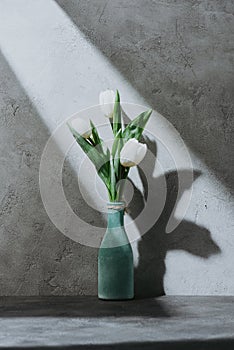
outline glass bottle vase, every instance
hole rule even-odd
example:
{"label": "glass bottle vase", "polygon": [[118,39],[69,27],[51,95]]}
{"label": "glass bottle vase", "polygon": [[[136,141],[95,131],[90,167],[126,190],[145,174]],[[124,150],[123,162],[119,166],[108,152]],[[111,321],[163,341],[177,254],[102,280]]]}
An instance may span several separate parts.
{"label": "glass bottle vase", "polygon": [[124,227],[124,202],[110,202],[108,205],[108,212],[107,229],[99,249],[98,260],[98,296],[100,299],[111,300],[121,300],[132,299],[134,296],[134,269],[132,248],[125,230]]}

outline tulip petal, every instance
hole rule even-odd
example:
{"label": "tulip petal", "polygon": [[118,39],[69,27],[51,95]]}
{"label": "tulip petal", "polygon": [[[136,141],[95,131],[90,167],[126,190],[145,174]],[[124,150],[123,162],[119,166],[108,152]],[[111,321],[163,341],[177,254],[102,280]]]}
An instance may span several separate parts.
{"label": "tulip petal", "polygon": [[121,164],[125,167],[131,167],[136,165],[140,163],[140,162],[144,157],[146,153],[147,149],[147,146],[138,142],[137,140],[133,138],[126,142],[122,149],[120,153],[120,160]]}
{"label": "tulip petal", "polygon": [[113,90],[108,90],[100,92],[99,97],[99,102],[102,110],[104,114],[107,118],[112,118],[113,116],[114,103],[115,99],[115,94]]}
{"label": "tulip petal", "polygon": [[80,118],[76,118],[71,121],[71,124],[74,130],[75,129],[82,137],[86,138],[89,138],[92,132],[91,127],[88,120]]}
{"label": "tulip petal", "polygon": [[146,144],[141,144],[139,143],[137,151],[137,158],[136,156],[137,163],[135,164],[138,164],[143,160],[145,156],[147,151],[147,147]]}

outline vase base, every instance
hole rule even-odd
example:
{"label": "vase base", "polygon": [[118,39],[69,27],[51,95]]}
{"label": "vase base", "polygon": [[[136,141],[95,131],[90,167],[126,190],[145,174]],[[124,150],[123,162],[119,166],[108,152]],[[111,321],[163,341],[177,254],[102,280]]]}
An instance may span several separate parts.
{"label": "vase base", "polygon": [[134,298],[134,296],[126,297],[118,297],[112,298],[101,296],[98,295],[98,299],[100,300],[107,301],[124,301],[133,300]]}

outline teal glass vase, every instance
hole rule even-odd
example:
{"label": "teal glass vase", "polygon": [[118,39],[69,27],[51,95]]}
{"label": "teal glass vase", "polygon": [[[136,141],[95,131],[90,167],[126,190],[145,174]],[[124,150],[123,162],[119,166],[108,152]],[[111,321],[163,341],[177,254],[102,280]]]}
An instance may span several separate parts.
{"label": "teal glass vase", "polygon": [[132,248],[125,230],[124,227],[124,202],[110,202],[108,205],[108,212],[107,229],[100,247],[98,257],[98,298],[106,300],[120,300],[133,299],[134,295],[134,269]]}

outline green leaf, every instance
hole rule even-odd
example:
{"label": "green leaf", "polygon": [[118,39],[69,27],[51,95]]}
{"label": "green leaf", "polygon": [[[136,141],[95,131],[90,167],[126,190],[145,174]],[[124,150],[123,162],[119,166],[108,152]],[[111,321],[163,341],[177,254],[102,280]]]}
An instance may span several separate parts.
{"label": "green leaf", "polygon": [[103,154],[102,142],[103,142],[100,138],[97,130],[95,126],[91,120],[90,119],[90,123],[92,130],[92,134],[93,140],[97,150],[101,151]]}
{"label": "green leaf", "polygon": [[120,98],[118,90],[116,92],[116,96],[115,101],[113,113],[113,133],[115,137],[120,129],[121,131],[122,126],[121,119],[121,111]]}
{"label": "green leaf", "polygon": [[109,165],[110,156],[110,152],[108,146],[106,152],[104,151],[103,146],[103,141],[99,136],[97,129],[92,121],[90,119],[90,123],[92,130],[92,135],[94,143],[98,152],[99,152],[104,156],[102,157],[106,157],[107,160],[106,163],[102,166],[106,168],[106,172],[109,174],[110,169]]}
{"label": "green leaf", "polygon": [[123,144],[122,135],[122,130],[120,129],[117,134],[114,140],[112,148],[112,154],[114,166],[115,171],[117,179],[119,179],[120,174],[119,170],[120,164],[120,152],[122,148]]}
{"label": "green leaf", "polygon": [[110,157],[110,152],[109,148],[107,148],[106,155],[107,160],[106,165],[105,163],[107,173],[110,174],[110,161],[111,155]]}
{"label": "green leaf", "polygon": [[149,119],[152,113],[152,110],[149,110],[142,113],[130,122],[126,127],[122,134],[123,137],[125,142],[132,138],[134,138],[138,140],[139,141],[142,134],[144,130],[145,126]]}
{"label": "green leaf", "polygon": [[110,180],[110,189],[111,197],[112,201],[116,199],[116,179],[114,167],[112,158],[111,160],[110,158],[110,176],[111,174],[110,178],[111,182]]}
{"label": "green leaf", "polygon": [[109,158],[105,155],[101,153],[84,138],[74,129],[67,123],[67,124],[75,139],[84,152],[85,152],[96,168],[97,171],[100,177],[103,181],[107,187],[110,185],[109,174],[106,164],[109,162]]}
{"label": "green leaf", "polygon": [[[108,147],[107,147],[106,151],[104,151],[103,146],[103,141],[100,137],[98,133],[97,129],[92,121],[90,119],[90,123],[92,130],[92,134],[93,140],[97,150],[101,152],[107,159],[108,161],[110,158],[110,151]],[[107,171],[109,168],[109,162],[106,163]]]}
{"label": "green leaf", "polygon": [[120,139],[122,135],[121,134],[122,130],[119,130],[116,135],[114,139],[114,141],[112,147],[112,153],[111,151],[113,158],[115,155],[118,147],[119,139]]}

